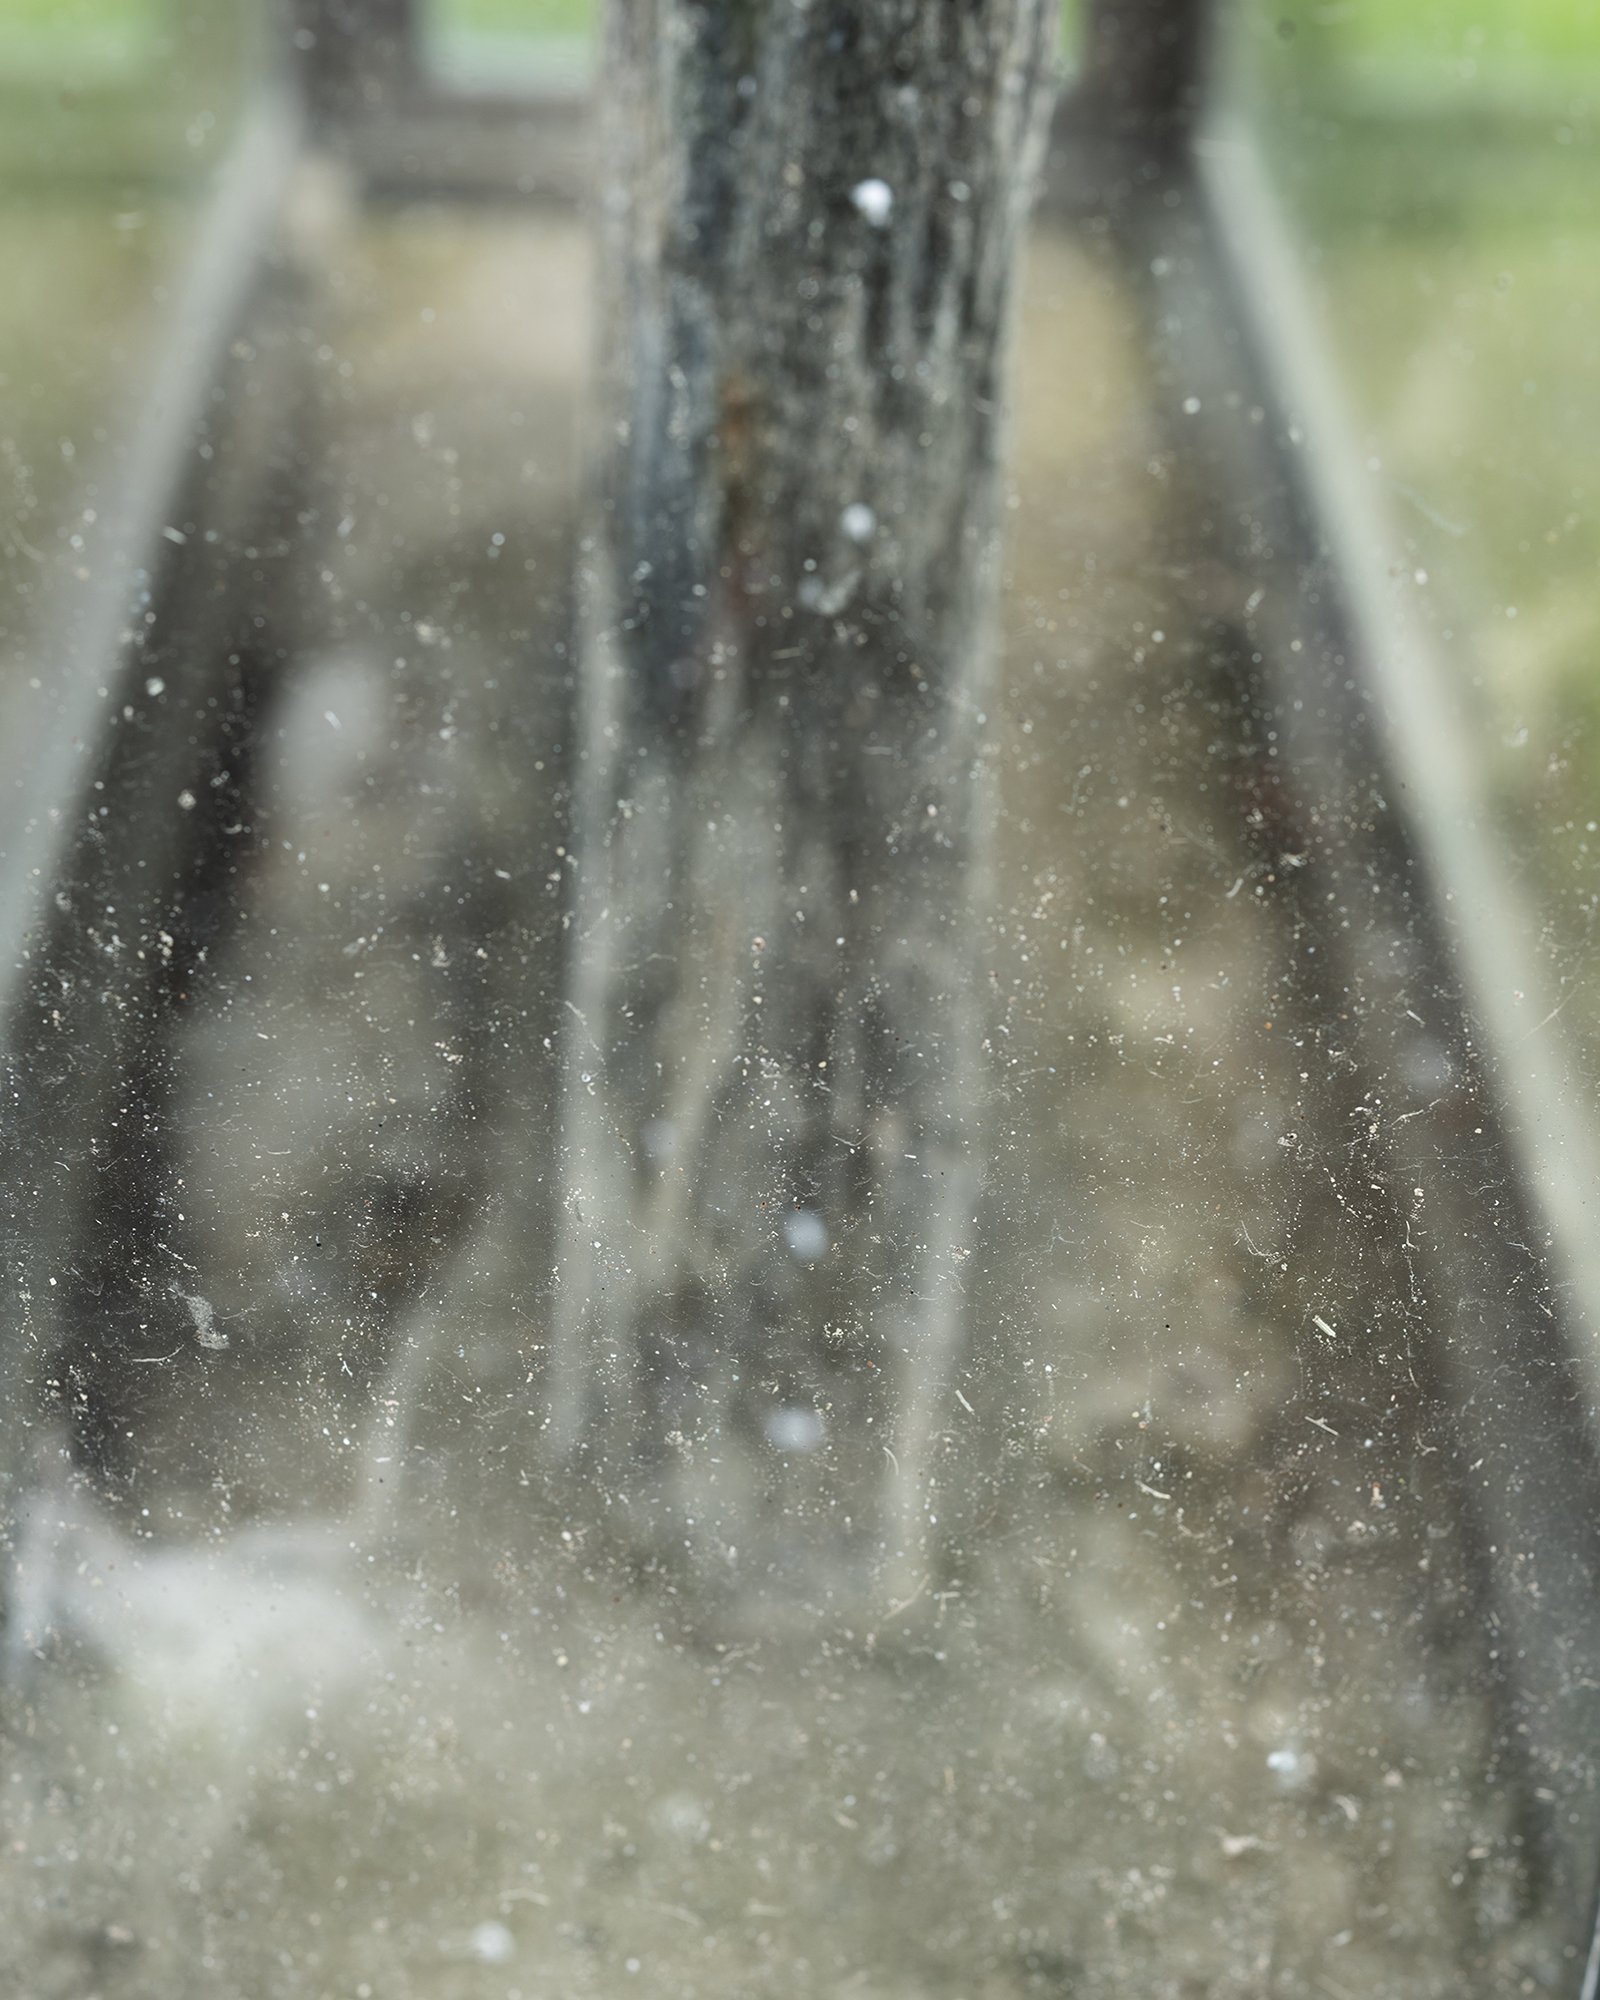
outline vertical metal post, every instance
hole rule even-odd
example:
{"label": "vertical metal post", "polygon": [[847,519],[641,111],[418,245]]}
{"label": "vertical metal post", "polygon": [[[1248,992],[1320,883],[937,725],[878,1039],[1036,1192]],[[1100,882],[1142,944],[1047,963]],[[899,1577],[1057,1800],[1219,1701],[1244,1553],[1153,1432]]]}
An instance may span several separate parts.
{"label": "vertical metal post", "polygon": [[378,116],[394,116],[418,93],[420,80],[418,53],[418,0],[291,0],[292,44],[314,138],[328,140],[348,125]]}
{"label": "vertical metal post", "polygon": [[1086,126],[1089,143],[1145,182],[1183,170],[1204,97],[1214,9],[1212,0],[1089,0],[1084,28],[1083,57],[1074,97],[1074,117]]}

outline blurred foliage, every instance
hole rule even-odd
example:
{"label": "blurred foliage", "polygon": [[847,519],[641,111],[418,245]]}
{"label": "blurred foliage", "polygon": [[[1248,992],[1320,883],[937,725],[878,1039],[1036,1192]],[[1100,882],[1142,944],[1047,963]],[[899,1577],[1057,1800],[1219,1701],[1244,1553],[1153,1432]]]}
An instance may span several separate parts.
{"label": "blurred foliage", "polygon": [[[575,38],[589,34],[598,12],[598,0],[434,0],[436,32],[446,37],[464,35]],[[1082,0],[1062,0],[1063,46],[1072,47]]]}
{"label": "blurred foliage", "polygon": [[1294,52],[1294,66],[1304,81],[1340,89],[1356,78],[1378,88],[1438,91],[1496,90],[1507,84],[1521,85],[1553,63],[1600,58],[1600,17],[1593,0],[1269,0],[1249,17],[1256,33]]}
{"label": "blurred foliage", "polygon": [[[1531,61],[1600,60],[1600,9],[1593,0],[1364,0],[1264,0],[1247,15],[1252,33],[1298,51],[1298,65],[1308,77],[1338,73],[1472,85]],[[9,68],[21,57],[43,52],[72,64],[136,62],[162,46],[179,14],[186,32],[204,34],[206,18],[230,11],[211,0],[176,9],[166,0],[0,0],[0,54]],[[586,34],[596,16],[598,0],[433,0],[441,31],[531,36]],[[1063,0],[1063,17],[1069,39],[1082,0]]]}
{"label": "blurred foliage", "polygon": [[61,72],[132,70],[157,49],[169,24],[170,9],[160,0],[0,0],[0,48],[7,71],[46,65]]}
{"label": "blurred foliage", "polygon": [[[1301,42],[1308,70],[1325,70],[1328,62],[1377,74],[1398,69],[1417,75],[1448,73],[1468,82],[1472,63],[1595,56],[1600,37],[1594,0],[1438,0],[1274,0],[1267,0],[1254,11],[1259,30],[1286,43]],[[435,0],[441,30],[502,35],[572,35],[586,33],[597,12],[597,0]],[[1071,45],[1084,0],[1062,0],[1063,39]]]}
{"label": "blurred foliage", "polygon": [[1582,995],[1562,1017],[1588,1079],[1600,1074],[1600,998],[1584,975],[1600,919],[1600,607],[1593,586],[1600,540],[1600,174],[1600,6],[1593,0],[1348,0],[1348,4],[1281,3],[1251,14],[1246,53],[1254,122],[1265,132],[1276,183],[1296,215],[1302,252],[1346,387],[1393,553],[1396,588],[1409,588],[1476,717],[1483,783],[1542,934],[1551,990]]}
{"label": "blurred foliage", "polygon": [[126,194],[151,185],[179,186],[192,181],[224,141],[242,93],[245,48],[258,23],[252,13],[228,0],[0,0],[0,197],[87,184],[123,183]]}

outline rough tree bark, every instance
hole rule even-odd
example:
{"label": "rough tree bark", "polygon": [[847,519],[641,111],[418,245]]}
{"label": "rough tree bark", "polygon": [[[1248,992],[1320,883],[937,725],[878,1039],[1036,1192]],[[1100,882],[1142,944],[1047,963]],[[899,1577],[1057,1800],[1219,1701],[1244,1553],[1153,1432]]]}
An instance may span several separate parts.
{"label": "rough tree bark", "polygon": [[[602,494],[585,558],[574,959],[564,1100],[565,1193],[551,1357],[551,1426],[558,1448],[638,1484],[641,1466],[675,1467],[733,1426],[775,1459],[814,1451],[854,1494],[849,1531],[903,1580],[924,1562],[936,1516],[935,1445],[966,1334],[965,1277],[982,1174],[979,955],[984,863],[979,745],[989,684],[1007,337],[1018,254],[1051,90],[1054,6],[1035,0],[616,0],[608,9]],[[692,1509],[679,1473],[656,1484],[675,1532]]]}

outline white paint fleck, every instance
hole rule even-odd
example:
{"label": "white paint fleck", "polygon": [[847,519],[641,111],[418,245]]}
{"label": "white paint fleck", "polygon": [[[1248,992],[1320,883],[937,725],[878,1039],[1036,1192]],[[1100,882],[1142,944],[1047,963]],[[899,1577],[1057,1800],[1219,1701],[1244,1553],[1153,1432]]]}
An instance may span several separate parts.
{"label": "white paint fleck", "polygon": [[875,513],[871,507],[860,501],[849,503],[842,511],[839,518],[840,529],[847,538],[856,543],[863,544],[869,541],[875,532],[877,523]]}
{"label": "white paint fleck", "polygon": [[881,228],[887,224],[892,213],[894,198],[893,189],[882,178],[870,177],[859,182],[852,188],[850,198],[856,209],[871,226]]}
{"label": "white paint fleck", "polygon": [[1286,1745],[1274,1749],[1266,1755],[1267,1768],[1274,1774],[1281,1788],[1287,1791],[1300,1790],[1310,1783],[1316,1773],[1316,1761],[1314,1757],[1291,1746]]}
{"label": "white paint fleck", "polygon": [[505,1923],[494,1920],[487,1920],[478,1924],[471,1933],[468,1946],[471,1956],[485,1964],[500,1965],[509,1962],[515,1954],[515,1938]]}

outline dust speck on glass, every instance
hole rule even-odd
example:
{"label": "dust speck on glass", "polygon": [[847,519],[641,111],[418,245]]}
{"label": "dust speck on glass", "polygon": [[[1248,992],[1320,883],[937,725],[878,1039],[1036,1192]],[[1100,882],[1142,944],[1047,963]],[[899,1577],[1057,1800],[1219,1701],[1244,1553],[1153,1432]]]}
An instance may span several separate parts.
{"label": "dust speck on glass", "polygon": [[1596,915],[1599,909],[1600,18],[1586,0],[969,0],[292,0],[9,0],[0,21],[0,851],[4,1390],[0,1392],[1,1963],[29,2000],[829,1996],[868,2000],[1594,1994],[1600,1814]]}

